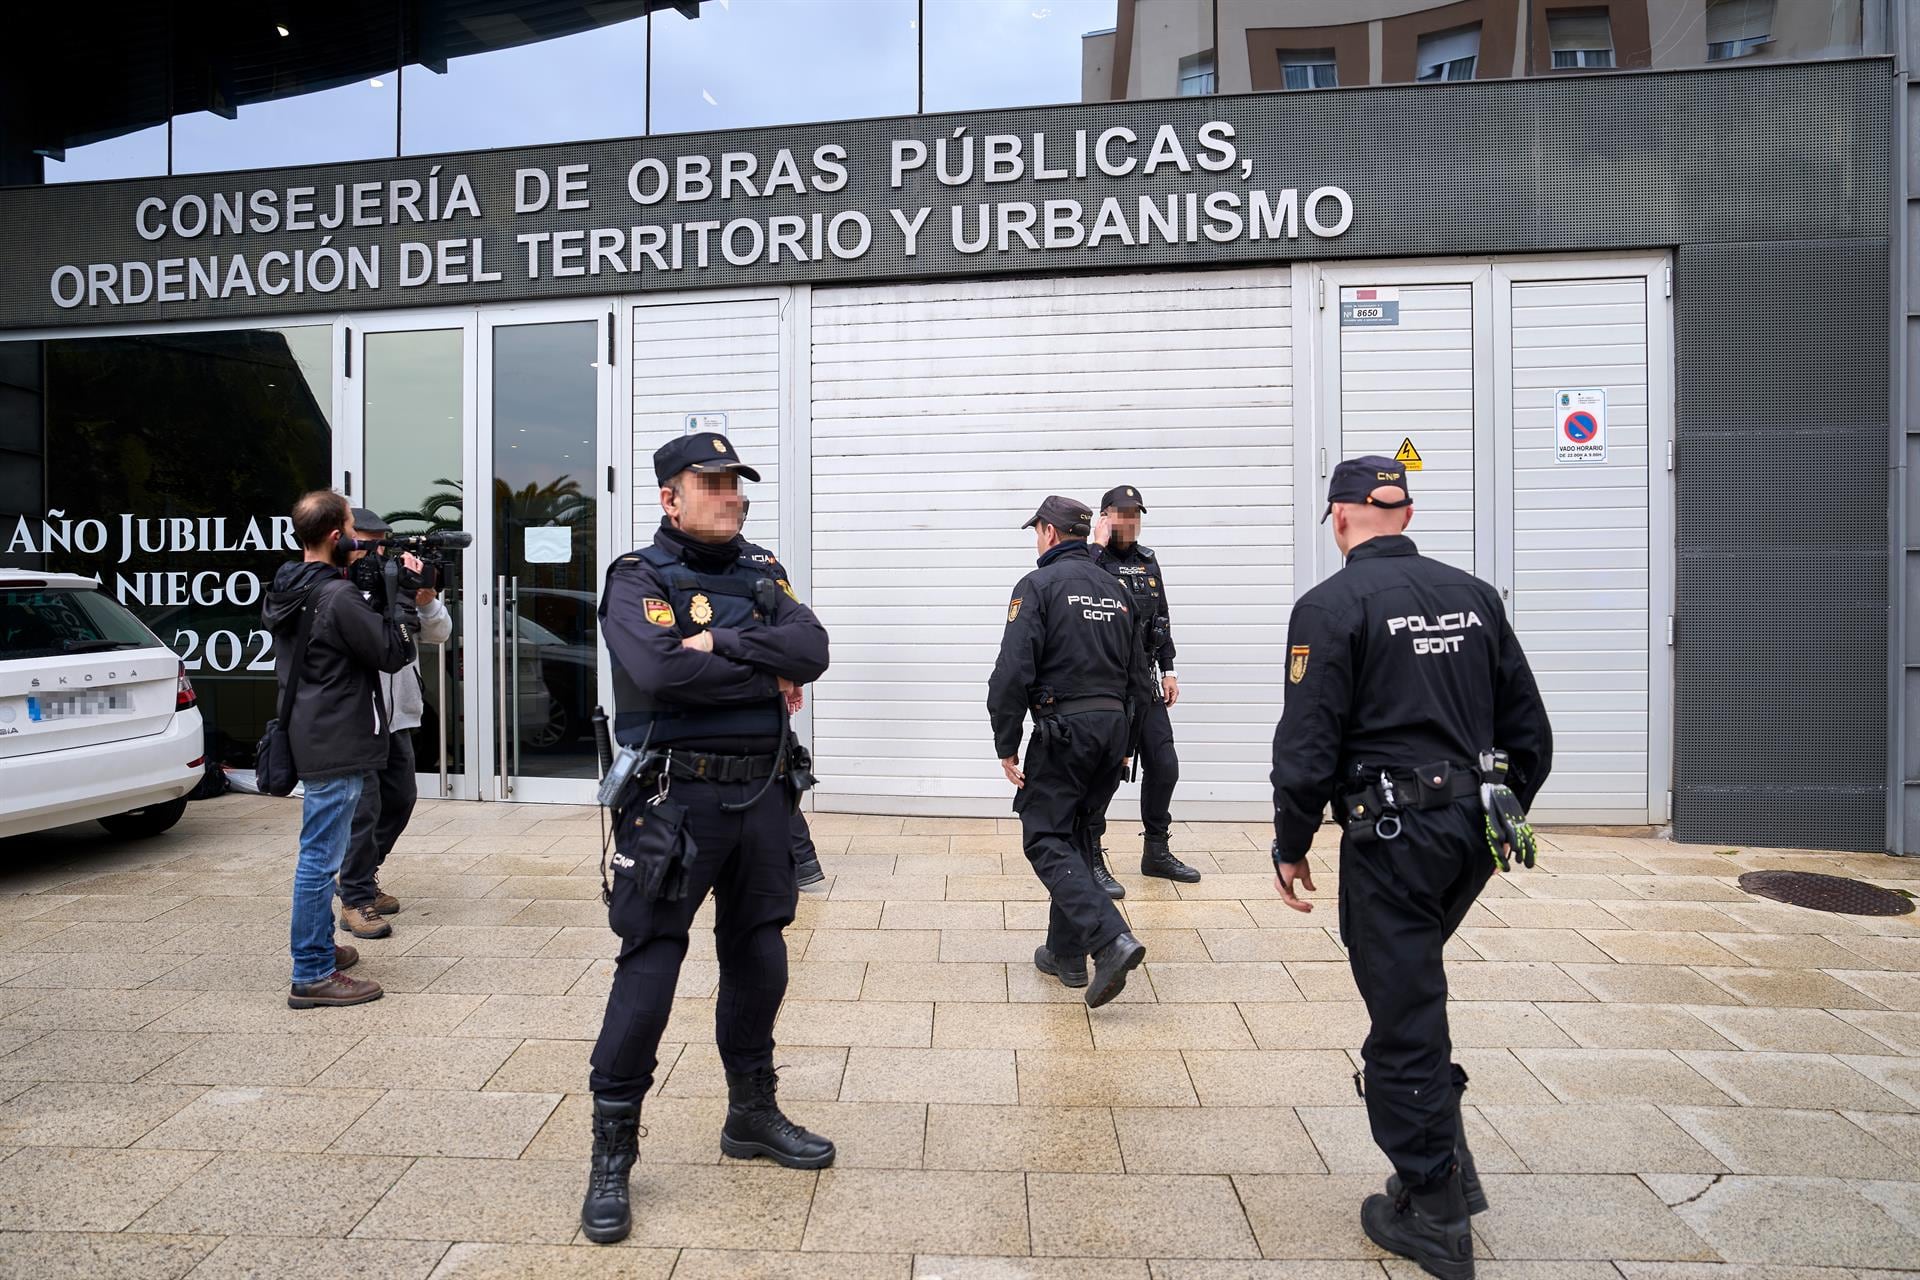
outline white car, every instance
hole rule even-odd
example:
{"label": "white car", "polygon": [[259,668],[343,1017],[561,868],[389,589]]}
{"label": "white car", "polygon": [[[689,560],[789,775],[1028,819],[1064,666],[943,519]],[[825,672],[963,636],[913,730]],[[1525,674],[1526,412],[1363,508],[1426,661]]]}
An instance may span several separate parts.
{"label": "white car", "polygon": [[205,768],[202,719],[180,657],[89,577],[0,568],[0,838],[96,819],[112,834],[128,837],[155,836],[177,823]]}

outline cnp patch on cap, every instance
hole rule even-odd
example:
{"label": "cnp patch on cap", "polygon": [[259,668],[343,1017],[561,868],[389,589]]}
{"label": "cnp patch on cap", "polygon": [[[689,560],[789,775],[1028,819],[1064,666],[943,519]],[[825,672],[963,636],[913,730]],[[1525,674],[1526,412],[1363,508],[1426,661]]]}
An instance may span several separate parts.
{"label": "cnp patch on cap", "polygon": [[664,484],[673,476],[685,471],[704,472],[731,471],[750,481],[758,482],[761,478],[758,472],[742,461],[728,438],[720,433],[704,432],[668,440],[655,451],[653,459],[657,482]]}
{"label": "cnp patch on cap", "polygon": [[1143,513],[1147,512],[1143,497],[1136,488],[1123,485],[1112,488],[1102,496],[1101,510],[1137,510]]}

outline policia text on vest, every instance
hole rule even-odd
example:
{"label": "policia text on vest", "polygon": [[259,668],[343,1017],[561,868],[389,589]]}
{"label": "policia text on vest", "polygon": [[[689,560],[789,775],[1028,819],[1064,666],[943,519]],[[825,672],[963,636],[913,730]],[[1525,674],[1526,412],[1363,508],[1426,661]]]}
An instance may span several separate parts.
{"label": "policia text on vest", "polygon": [[618,559],[609,569],[599,613],[614,671],[615,737],[642,760],[615,811],[609,919],[622,941],[601,1034],[591,1057],[594,1145],[581,1225],[588,1238],[602,1244],[625,1238],[631,1227],[627,1180],[636,1156],[641,1100],[651,1085],[693,917],[711,891],[719,969],[715,1037],[727,1078],[730,1105],[719,1143],[730,1158],[766,1156],[787,1167],[818,1169],[834,1161],[834,1144],[792,1123],[777,1106],[772,1028],[789,979],[784,929],[794,918],[797,896],[790,823],[805,763],[792,750],[787,716],[800,691],[829,668],[827,632],[768,558],[755,559],[739,536],[743,515],[740,481],[760,479],[722,434],[704,433],[670,441],[653,455],[664,515],[651,545]]}

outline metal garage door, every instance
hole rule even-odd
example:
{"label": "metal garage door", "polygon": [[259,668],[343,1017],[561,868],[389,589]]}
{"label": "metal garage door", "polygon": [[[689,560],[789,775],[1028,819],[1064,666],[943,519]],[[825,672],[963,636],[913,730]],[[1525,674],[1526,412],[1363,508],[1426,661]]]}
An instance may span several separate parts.
{"label": "metal garage door", "polygon": [[1173,715],[1184,764],[1175,817],[1201,817],[1224,802],[1240,817],[1268,808],[1267,753],[1279,706],[1278,652],[1292,595],[1293,465],[1289,277],[1285,269],[819,289],[812,294],[813,602],[834,632],[834,666],[817,690],[814,746],[823,808],[1004,814],[1011,795],[996,763],[983,703],[1012,585],[1032,567],[1031,536],[1017,527],[1049,491],[1094,503],[1114,483],[1138,484],[1151,505],[1147,540],[1167,562],[1184,697]]}
{"label": "metal garage door", "polygon": [[[1496,287],[1497,348],[1510,355],[1503,373],[1501,491],[1512,494],[1499,578],[1510,591],[1509,613],[1545,696],[1556,731],[1555,773],[1535,806],[1541,817],[1561,821],[1637,823],[1665,819],[1665,772],[1654,764],[1667,758],[1665,628],[1666,566],[1672,536],[1666,521],[1667,366],[1664,343],[1650,339],[1650,326],[1664,328],[1664,271],[1577,278],[1528,278],[1552,267],[1502,269]],[[1575,448],[1563,425],[1584,412],[1604,422],[1603,449]]]}

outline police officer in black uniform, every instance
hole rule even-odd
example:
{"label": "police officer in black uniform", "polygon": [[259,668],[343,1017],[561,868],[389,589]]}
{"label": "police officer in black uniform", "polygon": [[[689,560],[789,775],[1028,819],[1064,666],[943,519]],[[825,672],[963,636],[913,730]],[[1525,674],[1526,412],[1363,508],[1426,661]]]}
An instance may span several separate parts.
{"label": "police officer in black uniform", "polygon": [[1330,482],[1328,511],[1346,566],[1296,601],[1289,625],[1286,699],[1273,746],[1276,887],[1289,907],[1312,910],[1294,889],[1313,889],[1307,851],[1329,803],[1342,827],[1338,924],[1372,1027],[1363,1047],[1365,1099],[1373,1136],[1396,1170],[1384,1195],[1368,1196],[1361,1209],[1362,1227],[1375,1243],[1448,1280],[1470,1280],[1473,1269],[1469,1214],[1487,1207],[1462,1132],[1460,1106],[1467,1074],[1451,1060],[1442,949],[1497,866],[1533,865],[1534,837],[1524,813],[1550,772],[1553,737],[1540,694],[1495,589],[1468,574],[1421,555],[1404,533],[1413,511],[1404,467],[1390,458],[1364,457],[1340,462]]}
{"label": "police officer in black uniform", "polygon": [[[613,665],[618,742],[644,751],[631,802],[618,811],[610,918],[622,942],[603,1027],[591,1059],[594,1145],[581,1225],[589,1239],[607,1244],[629,1232],[628,1175],[636,1157],[640,1101],[650,1087],[693,917],[711,890],[720,975],[716,1006],[716,1040],[726,1074],[730,1105],[720,1140],[723,1153],[736,1159],[763,1155],[791,1168],[823,1168],[834,1159],[834,1144],[792,1123],[777,1106],[772,1029],[789,977],[783,929],[795,916],[796,892],[789,819],[794,802],[787,735],[788,697],[828,669],[828,636],[818,620],[739,538],[742,510],[738,479],[759,480],[723,435],[705,432],[672,440],[653,454],[664,517],[650,545],[617,559],[608,572],[599,615]],[[691,859],[659,885],[648,878],[644,838],[650,820],[653,834],[677,830],[691,840],[671,847]]]}
{"label": "police officer in black uniform", "polygon": [[[1163,565],[1152,550],[1138,541],[1142,517],[1148,511],[1137,488],[1121,484],[1102,496],[1101,520],[1093,535],[1093,555],[1096,563],[1122,579],[1134,595],[1148,639],[1148,658],[1158,668],[1159,680],[1143,707],[1139,708],[1134,730],[1138,761],[1142,772],[1140,810],[1144,833],[1140,874],[1187,883],[1199,882],[1202,872],[1177,858],[1170,849],[1171,799],[1178,781],[1179,765],[1169,711],[1180,698]],[[1112,897],[1124,897],[1124,887],[1108,876],[1103,885]],[[1096,831],[1096,841],[1105,835],[1104,814]],[[1104,861],[1096,863],[1096,873],[1105,873]]]}
{"label": "police officer in black uniform", "polygon": [[[1092,514],[1082,503],[1051,495],[1022,527],[1035,529],[1038,566],[1014,587],[1001,646],[989,683],[987,703],[996,749],[1006,775],[1017,789],[1012,808],[1021,817],[1024,852],[1052,899],[1046,943],[1034,953],[1036,967],[1071,988],[1085,988],[1085,1004],[1098,1008],[1118,995],[1147,952],[1090,874],[1095,853],[1092,826],[1117,789],[1127,748],[1131,710],[1146,694],[1147,668],[1126,591],[1093,563],[1086,541]],[[1023,771],[1018,758],[1021,731],[1029,711],[1035,720]]]}

